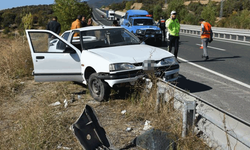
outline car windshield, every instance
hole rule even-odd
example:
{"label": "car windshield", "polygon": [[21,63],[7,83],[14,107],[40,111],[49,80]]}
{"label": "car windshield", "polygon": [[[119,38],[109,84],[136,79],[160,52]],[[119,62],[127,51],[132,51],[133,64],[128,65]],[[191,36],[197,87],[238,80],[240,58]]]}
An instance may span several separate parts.
{"label": "car windshield", "polygon": [[[105,29],[93,30],[83,31],[81,32],[83,44],[85,50],[88,49],[98,48],[116,46],[129,45],[136,44],[140,44],[140,40],[135,36],[131,33],[125,29],[121,28],[113,28],[109,29]],[[79,37],[74,37],[73,42],[79,42]]]}
{"label": "car windshield", "polygon": [[140,25],[138,26],[149,25],[154,25],[153,19],[135,19],[134,21],[134,25]]}

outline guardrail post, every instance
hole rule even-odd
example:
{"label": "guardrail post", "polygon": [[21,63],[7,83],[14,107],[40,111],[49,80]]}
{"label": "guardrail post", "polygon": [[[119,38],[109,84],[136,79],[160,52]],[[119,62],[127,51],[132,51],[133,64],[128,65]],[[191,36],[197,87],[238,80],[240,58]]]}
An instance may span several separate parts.
{"label": "guardrail post", "polygon": [[162,102],[163,104],[164,95],[165,97],[166,88],[158,86],[157,91],[157,98],[156,103],[155,112],[159,112],[160,110],[160,106]]}
{"label": "guardrail post", "polygon": [[187,131],[193,127],[194,123],[195,116],[195,112],[196,102],[194,101],[185,101],[184,99],[183,110],[183,124],[182,137],[185,137],[187,133]]}

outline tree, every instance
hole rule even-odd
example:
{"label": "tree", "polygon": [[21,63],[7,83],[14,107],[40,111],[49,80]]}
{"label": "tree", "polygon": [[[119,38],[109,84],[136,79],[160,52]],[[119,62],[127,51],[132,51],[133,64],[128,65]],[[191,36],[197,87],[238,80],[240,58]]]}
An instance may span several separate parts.
{"label": "tree", "polygon": [[128,1],[126,4],[125,10],[126,9],[127,10],[131,9],[131,7],[133,3],[132,1]]}
{"label": "tree", "polygon": [[22,22],[24,26],[24,29],[31,29],[33,25],[33,17],[31,13],[28,14],[27,14],[22,18]]}
{"label": "tree", "polygon": [[3,28],[8,27],[10,26],[8,25],[14,24],[15,18],[16,16],[17,15],[8,11],[5,12],[5,14],[4,12],[2,16],[3,20],[2,22]]}
{"label": "tree", "polygon": [[159,16],[164,16],[162,14],[163,10],[162,12],[162,7],[160,5],[156,5],[155,7],[154,5],[153,14],[154,20],[157,20],[161,17]]}
{"label": "tree", "polygon": [[175,10],[177,13],[177,17],[180,22],[185,19],[185,18],[188,13],[186,6],[184,4],[184,0],[171,0],[168,4],[168,9],[166,10],[167,16],[168,14],[167,18],[169,18],[171,13],[171,11]]}
{"label": "tree", "polygon": [[216,9],[216,5],[211,1],[207,4],[206,8],[205,6],[202,12],[201,11],[201,16],[204,20],[208,21],[211,25],[214,25],[215,23],[217,14]]}
{"label": "tree", "polygon": [[53,6],[54,14],[55,15],[58,17],[58,21],[61,25],[61,31],[63,32],[70,29],[71,23],[76,19],[78,15],[83,15],[87,18],[90,18],[91,16],[91,10],[87,3],[81,2],[81,0],[55,0],[55,5]]}

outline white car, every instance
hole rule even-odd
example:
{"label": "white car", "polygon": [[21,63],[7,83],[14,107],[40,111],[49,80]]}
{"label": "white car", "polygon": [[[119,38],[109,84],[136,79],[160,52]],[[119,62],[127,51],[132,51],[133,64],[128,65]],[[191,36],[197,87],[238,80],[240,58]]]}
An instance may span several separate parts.
{"label": "white car", "polygon": [[[179,65],[174,56],[166,50],[141,43],[139,39],[131,33],[122,27],[102,26],[93,26],[66,31],[60,36],[48,30],[26,30],[26,32],[33,62],[34,69],[33,73],[35,81],[41,82],[48,81],[73,81],[80,82],[88,86],[90,92],[93,98],[98,101],[107,100],[110,94],[110,89],[123,83],[128,83],[132,84],[137,80],[145,76],[147,71],[154,71],[155,74],[167,81],[173,81],[177,80],[179,71]],[[48,42],[49,35],[53,35],[54,39]]]}

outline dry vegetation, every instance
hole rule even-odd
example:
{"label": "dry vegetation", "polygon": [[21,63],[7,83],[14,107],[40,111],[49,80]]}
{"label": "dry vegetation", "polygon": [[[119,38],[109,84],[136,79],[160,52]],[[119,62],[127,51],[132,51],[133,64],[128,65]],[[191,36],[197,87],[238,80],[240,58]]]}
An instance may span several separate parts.
{"label": "dry vegetation", "polygon": [[[100,123],[106,131],[108,137],[110,142],[114,147],[119,148],[123,147],[143,132],[145,120],[150,120],[154,128],[171,133],[171,137],[177,144],[178,150],[209,149],[202,141],[192,134],[185,138],[181,137],[182,122],[180,113],[170,108],[171,102],[162,107],[159,113],[154,112],[156,95],[153,91],[151,94],[145,93],[141,94],[135,91],[133,94],[129,94],[126,98],[122,98],[117,99],[118,96],[115,92],[109,101],[100,103],[93,100],[89,95],[86,87],[71,82],[41,83],[35,82],[31,75],[32,69],[32,62],[27,42],[25,38],[21,38],[6,39],[0,36],[0,49],[1,53],[0,58],[1,72],[0,85],[1,90],[0,97],[0,107],[1,111],[0,118],[0,149],[56,149],[61,149],[60,147],[67,147],[73,149],[82,149],[69,127],[75,122],[82,112],[87,103],[94,108]],[[61,104],[57,106],[50,106],[50,104],[57,102],[58,100]],[[130,132],[125,131],[128,126],[134,129]],[[65,98],[69,104],[65,109],[64,102]],[[125,115],[120,114],[123,109],[127,111]],[[137,89],[141,89],[140,84]],[[131,149],[141,149],[137,147]]]}

